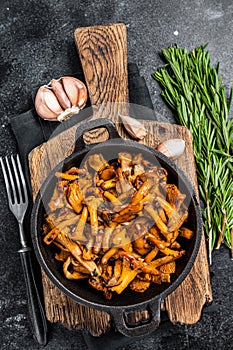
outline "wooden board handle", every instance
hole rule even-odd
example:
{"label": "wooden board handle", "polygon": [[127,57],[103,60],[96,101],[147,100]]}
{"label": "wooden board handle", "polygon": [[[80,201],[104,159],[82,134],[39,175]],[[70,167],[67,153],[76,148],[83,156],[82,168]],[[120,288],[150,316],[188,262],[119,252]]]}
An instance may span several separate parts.
{"label": "wooden board handle", "polygon": [[129,97],[128,88],[127,55],[127,36],[125,23],[118,23],[120,24],[104,25],[89,27],[84,27],[76,29],[74,33],[74,37],[77,49],[82,65],[91,103],[92,105],[105,103],[108,102],[128,102]]}

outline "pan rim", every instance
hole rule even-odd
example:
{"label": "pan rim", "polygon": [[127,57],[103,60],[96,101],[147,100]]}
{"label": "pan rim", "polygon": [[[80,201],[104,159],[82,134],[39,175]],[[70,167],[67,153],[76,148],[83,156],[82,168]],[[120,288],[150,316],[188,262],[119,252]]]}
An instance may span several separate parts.
{"label": "pan rim", "polygon": [[[195,261],[200,248],[200,245],[202,237],[202,220],[200,206],[197,199],[197,195],[190,181],[184,171],[178,167],[175,163],[160,152],[148,146],[129,140],[121,139],[113,139],[87,146],[81,150],[77,150],[58,164],[48,175],[42,185],[37,195],[32,209],[31,222],[31,235],[35,253],[39,263],[49,278],[58,288],[60,290],[75,301],[84,305],[111,313],[111,309],[116,309],[133,310],[140,309],[148,304],[167,297],[170,294],[182,283],[189,273]],[[37,226],[37,219],[39,212],[41,200],[44,193],[48,185],[54,176],[55,171],[61,167],[61,165],[67,163],[82,153],[89,152],[89,150],[94,150],[107,145],[120,145],[118,146],[127,145],[137,147],[134,149],[142,149],[151,152],[155,157],[160,159],[181,177],[182,181],[185,185],[194,203],[196,222],[196,227],[194,247],[186,264],[180,275],[163,291],[159,294],[138,303],[127,305],[107,305],[103,303],[95,302],[87,300],[80,296],[74,293],[56,278],[56,277],[52,272],[45,260],[39,246],[38,239],[39,229]]]}

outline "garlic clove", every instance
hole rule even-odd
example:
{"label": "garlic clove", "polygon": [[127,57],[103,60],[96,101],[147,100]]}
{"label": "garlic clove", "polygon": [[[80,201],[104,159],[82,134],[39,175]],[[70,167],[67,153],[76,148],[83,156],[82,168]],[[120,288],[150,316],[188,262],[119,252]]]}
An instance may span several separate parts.
{"label": "garlic clove", "polygon": [[148,132],[142,123],[140,122],[136,119],[128,116],[124,116],[120,115],[120,117],[125,128],[131,136],[135,139],[142,139],[146,136]]}
{"label": "garlic clove", "polygon": [[44,105],[42,104],[38,104],[37,107],[37,114],[42,118],[46,120],[56,121],[57,119],[57,115],[50,110]]}
{"label": "garlic clove", "polygon": [[70,101],[72,106],[78,106],[80,109],[84,107],[86,103],[87,99],[87,91],[86,87],[82,82],[75,78],[71,77],[63,77],[61,78],[63,85],[64,89]]}
{"label": "garlic clove", "polygon": [[51,87],[53,92],[57,98],[58,101],[60,105],[63,109],[71,108],[71,102],[69,98],[67,96],[65,92],[61,81],[60,80],[52,79],[50,82]]}
{"label": "garlic clove", "polygon": [[52,79],[48,85],[45,85],[39,88],[35,100],[35,108],[39,116],[45,119],[55,120],[62,121],[70,117],[75,114],[79,113],[80,109],[84,108],[88,97],[86,85],[77,79],[73,77],[66,76],[59,79]]}
{"label": "garlic clove", "polygon": [[58,115],[62,112],[60,105],[59,105],[55,96],[51,90],[45,86],[41,86],[38,90],[35,100],[35,107],[38,115],[44,119],[52,120],[56,120]]}
{"label": "garlic clove", "polygon": [[79,99],[77,105],[81,110],[85,105],[87,100],[87,91],[85,86],[80,89],[79,90]]}
{"label": "garlic clove", "polygon": [[182,139],[169,139],[159,144],[156,149],[160,152],[167,156],[169,158],[173,160],[177,159],[178,158],[182,155],[185,149],[185,141]]}
{"label": "garlic clove", "polygon": [[72,78],[70,77],[63,77],[61,78],[64,89],[70,101],[72,106],[75,106],[77,104],[78,100],[78,91],[76,86]]}
{"label": "garlic clove", "polygon": [[46,87],[47,86],[42,86],[40,89],[40,91],[43,97],[43,100],[47,107],[57,115],[62,112],[62,109],[58,102],[56,97],[52,91],[52,90]]}

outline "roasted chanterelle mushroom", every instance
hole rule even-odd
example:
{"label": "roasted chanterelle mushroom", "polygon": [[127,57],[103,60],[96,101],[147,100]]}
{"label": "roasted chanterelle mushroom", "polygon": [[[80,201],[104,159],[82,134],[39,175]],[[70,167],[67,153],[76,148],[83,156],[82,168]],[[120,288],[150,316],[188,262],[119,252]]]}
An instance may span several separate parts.
{"label": "roasted chanterelle mushroom", "polygon": [[180,237],[190,239],[194,233],[187,227],[188,210],[185,204],[185,194],[181,193],[175,184],[168,183],[168,174],[164,168],[152,164],[147,160],[143,159],[142,154],[119,153],[118,158],[111,161],[106,161],[103,156],[97,154],[89,156],[82,168],[74,167],[65,172],[56,173],[57,183],[44,218],[43,239],[47,245],[53,244],[56,248],[55,258],[63,264],[63,271],[67,279],[77,280],[85,278],[92,287],[103,292],[107,299],[111,299],[113,293],[121,293],[128,287],[133,291],[142,293],[153,283],[169,283],[176,270],[176,261],[184,255],[185,251],[182,247]]}

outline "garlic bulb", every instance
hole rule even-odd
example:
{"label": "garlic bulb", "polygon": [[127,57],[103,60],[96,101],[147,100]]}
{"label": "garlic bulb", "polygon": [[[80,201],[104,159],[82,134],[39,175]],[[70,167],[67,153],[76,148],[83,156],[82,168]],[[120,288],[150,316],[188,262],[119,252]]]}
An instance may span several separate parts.
{"label": "garlic bulb", "polygon": [[120,117],[122,121],[125,128],[131,136],[135,139],[143,139],[147,134],[148,133],[146,129],[143,124],[136,119],[128,116],[124,116],[120,115]]}
{"label": "garlic bulb", "polygon": [[73,77],[65,76],[57,80],[53,78],[48,85],[44,85],[39,88],[36,95],[35,102],[35,108],[37,113],[41,118],[52,121],[62,121],[79,112],[80,109],[84,108],[87,100],[87,91],[86,87],[83,82]]}
{"label": "garlic bulb", "polygon": [[180,157],[183,153],[185,149],[185,141],[182,139],[170,139],[168,140],[163,142],[158,145],[156,149],[165,155],[169,158],[173,160],[174,160]]}

